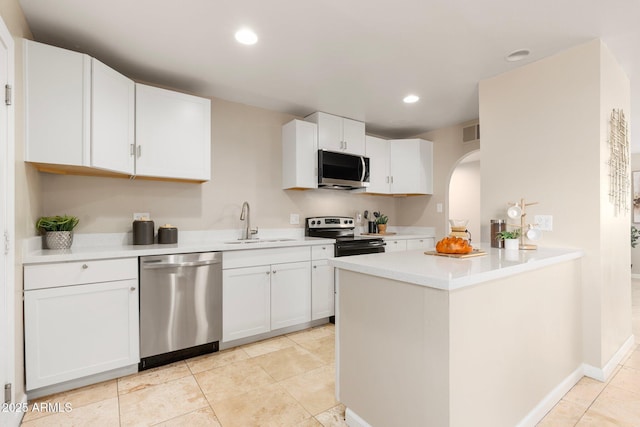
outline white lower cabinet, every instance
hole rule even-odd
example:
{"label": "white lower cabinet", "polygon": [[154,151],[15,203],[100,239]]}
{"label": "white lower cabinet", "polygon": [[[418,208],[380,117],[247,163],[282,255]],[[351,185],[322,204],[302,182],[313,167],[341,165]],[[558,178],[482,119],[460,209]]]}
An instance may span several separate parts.
{"label": "white lower cabinet", "polygon": [[311,299],[312,303],[311,314],[311,320],[321,319],[335,315],[334,304],[335,297],[334,290],[334,267],[330,266],[327,259],[317,260],[312,261],[312,270],[311,274],[312,292]]}
{"label": "white lower cabinet", "polygon": [[385,239],[386,244],[385,248],[385,252],[389,252],[406,251],[407,249],[407,241],[403,239]]}
{"label": "white lower cabinet", "polygon": [[30,265],[24,266],[24,315],[26,390],[30,391],[137,364],[139,360],[139,315],[138,258],[99,260]]}
{"label": "white lower cabinet", "polygon": [[433,250],[435,247],[435,239],[432,237],[428,237],[412,239],[401,239],[389,237],[384,239],[386,244],[385,251],[388,252],[394,252],[412,250],[422,249],[427,250]]}
{"label": "white lower cabinet", "polygon": [[223,341],[230,341],[270,331],[271,306],[270,302],[271,288],[271,280],[270,276],[271,266],[263,266],[239,268],[223,270]]}
{"label": "white lower cabinet", "polygon": [[24,301],[25,315],[25,343],[26,389],[31,390],[139,363],[138,296],[138,279],[111,282],[87,284],[25,291]]}
{"label": "white lower cabinet", "polygon": [[408,239],[406,242],[407,246],[407,250],[412,250],[421,249],[430,250],[434,249],[435,245],[435,240],[432,236],[427,238],[413,239]]}
{"label": "white lower cabinet", "polygon": [[223,257],[223,343],[311,321],[311,247],[293,247],[288,248],[247,250],[226,252]]}
{"label": "white lower cabinet", "polygon": [[285,327],[311,321],[311,281],[310,266],[309,262],[294,263],[280,264],[271,266],[271,330],[279,329]]}

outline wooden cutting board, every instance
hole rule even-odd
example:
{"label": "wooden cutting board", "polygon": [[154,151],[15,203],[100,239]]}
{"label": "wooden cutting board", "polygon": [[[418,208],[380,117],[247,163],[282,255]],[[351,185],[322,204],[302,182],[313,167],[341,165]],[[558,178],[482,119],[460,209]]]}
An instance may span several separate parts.
{"label": "wooden cutting board", "polygon": [[429,255],[440,256],[452,258],[467,258],[481,256],[488,254],[482,250],[478,250],[474,249],[471,253],[465,254],[450,254],[440,253],[436,251],[425,251],[424,254]]}

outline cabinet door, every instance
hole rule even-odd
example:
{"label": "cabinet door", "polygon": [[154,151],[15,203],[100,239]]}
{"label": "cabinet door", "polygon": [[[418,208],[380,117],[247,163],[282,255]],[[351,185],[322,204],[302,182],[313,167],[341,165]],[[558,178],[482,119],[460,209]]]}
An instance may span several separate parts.
{"label": "cabinet door", "polygon": [[134,167],[135,105],[135,85],[133,81],[95,59],[92,59],[91,142],[91,167],[129,174],[134,174]]}
{"label": "cabinet door", "polygon": [[271,330],[273,330],[310,321],[311,317],[311,275],[309,262],[296,262],[298,263],[275,264],[271,266]]}
{"label": "cabinet door", "polygon": [[138,290],[137,279],[27,291],[24,298],[25,320],[25,358],[27,391],[42,387],[139,363]]}
{"label": "cabinet door", "polygon": [[210,179],[211,169],[210,100],[141,84],[136,84],[136,175],[206,181]]}
{"label": "cabinet door", "polygon": [[351,119],[343,118],[343,130],[344,150],[350,154],[364,155],[366,150],[365,145],[365,123],[357,121]]}
{"label": "cabinet door", "polygon": [[344,151],[343,128],[343,118],[341,117],[323,113],[317,113],[318,137],[318,145],[319,149],[323,149],[331,151]]}
{"label": "cabinet door", "polygon": [[407,249],[407,245],[406,240],[394,239],[385,239],[386,244],[385,251],[388,252],[406,251]]}
{"label": "cabinet door", "polygon": [[334,279],[334,268],[329,265],[327,260],[312,261],[312,277],[311,281],[312,289],[312,294],[311,298],[312,304],[312,311],[311,320],[315,320],[329,317],[335,314],[334,306],[335,308]]}
{"label": "cabinet door", "polygon": [[270,281],[271,271],[269,266],[258,266],[223,270],[223,342],[230,341],[270,331]]}
{"label": "cabinet door", "polygon": [[433,190],[432,167],[432,142],[418,139],[408,139],[406,140],[394,140],[390,141],[390,170],[392,178],[391,181],[391,193],[396,194],[431,194]]}
{"label": "cabinet door", "polygon": [[89,166],[90,115],[90,90],[91,68],[90,58],[83,54],[31,41],[24,40],[24,51],[26,116],[26,132],[25,161],[43,163],[77,166]]}
{"label": "cabinet door", "polygon": [[318,163],[317,124],[299,120],[294,120],[282,126],[282,173],[283,189],[306,189],[317,188],[318,184],[318,179],[317,175],[318,167]]}
{"label": "cabinet door", "polygon": [[407,250],[411,250],[422,249],[429,250],[434,249],[435,245],[434,242],[434,238],[423,238],[419,239],[410,239],[406,241],[407,246]]}
{"label": "cabinet door", "polygon": [[370,184],[365,191],[368,193],[389,194],[390,190],[390,186],[389,181],[390,177],[389,166],[389,142],[378,137],[366,136],[366,155],[370,160]]}

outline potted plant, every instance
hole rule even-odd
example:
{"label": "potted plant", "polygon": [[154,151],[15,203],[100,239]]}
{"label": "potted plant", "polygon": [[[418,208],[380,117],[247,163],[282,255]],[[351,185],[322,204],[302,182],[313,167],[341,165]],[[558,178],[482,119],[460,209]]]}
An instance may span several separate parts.
{"label": "potted plant", "polygon": [[507,250],[519,250],[519,245],[520,229],[508,231],[507,230],[498,232],[495,239],[504,241],[504,248]]}
{"label": "potted plant", "polygon": [[374,217],[376,218],[376,222],[379,235],[380,234],[385,234],[386,232],[387,224],[388,220],[388,216],[384,215],[379,212],[374,212]]}
{"label": "potted plant", "polygon": [[78,218],[73,216],[66,215],[62,216],[54,216],[40,217],[36,223],[36,228],[43,237],[43,249],[68,249],[71,247],[73,240],[73,230],[79,222]]}

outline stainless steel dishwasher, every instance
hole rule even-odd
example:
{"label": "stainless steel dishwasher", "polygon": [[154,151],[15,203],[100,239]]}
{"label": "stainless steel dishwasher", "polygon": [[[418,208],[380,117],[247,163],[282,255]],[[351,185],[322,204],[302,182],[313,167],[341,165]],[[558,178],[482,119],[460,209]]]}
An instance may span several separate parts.
{"label": "stainless steel dishwasher", "polygon": [[140,371],[198,355],[217,351],[222,337],[222,252],[209,252],[140,257]]}

